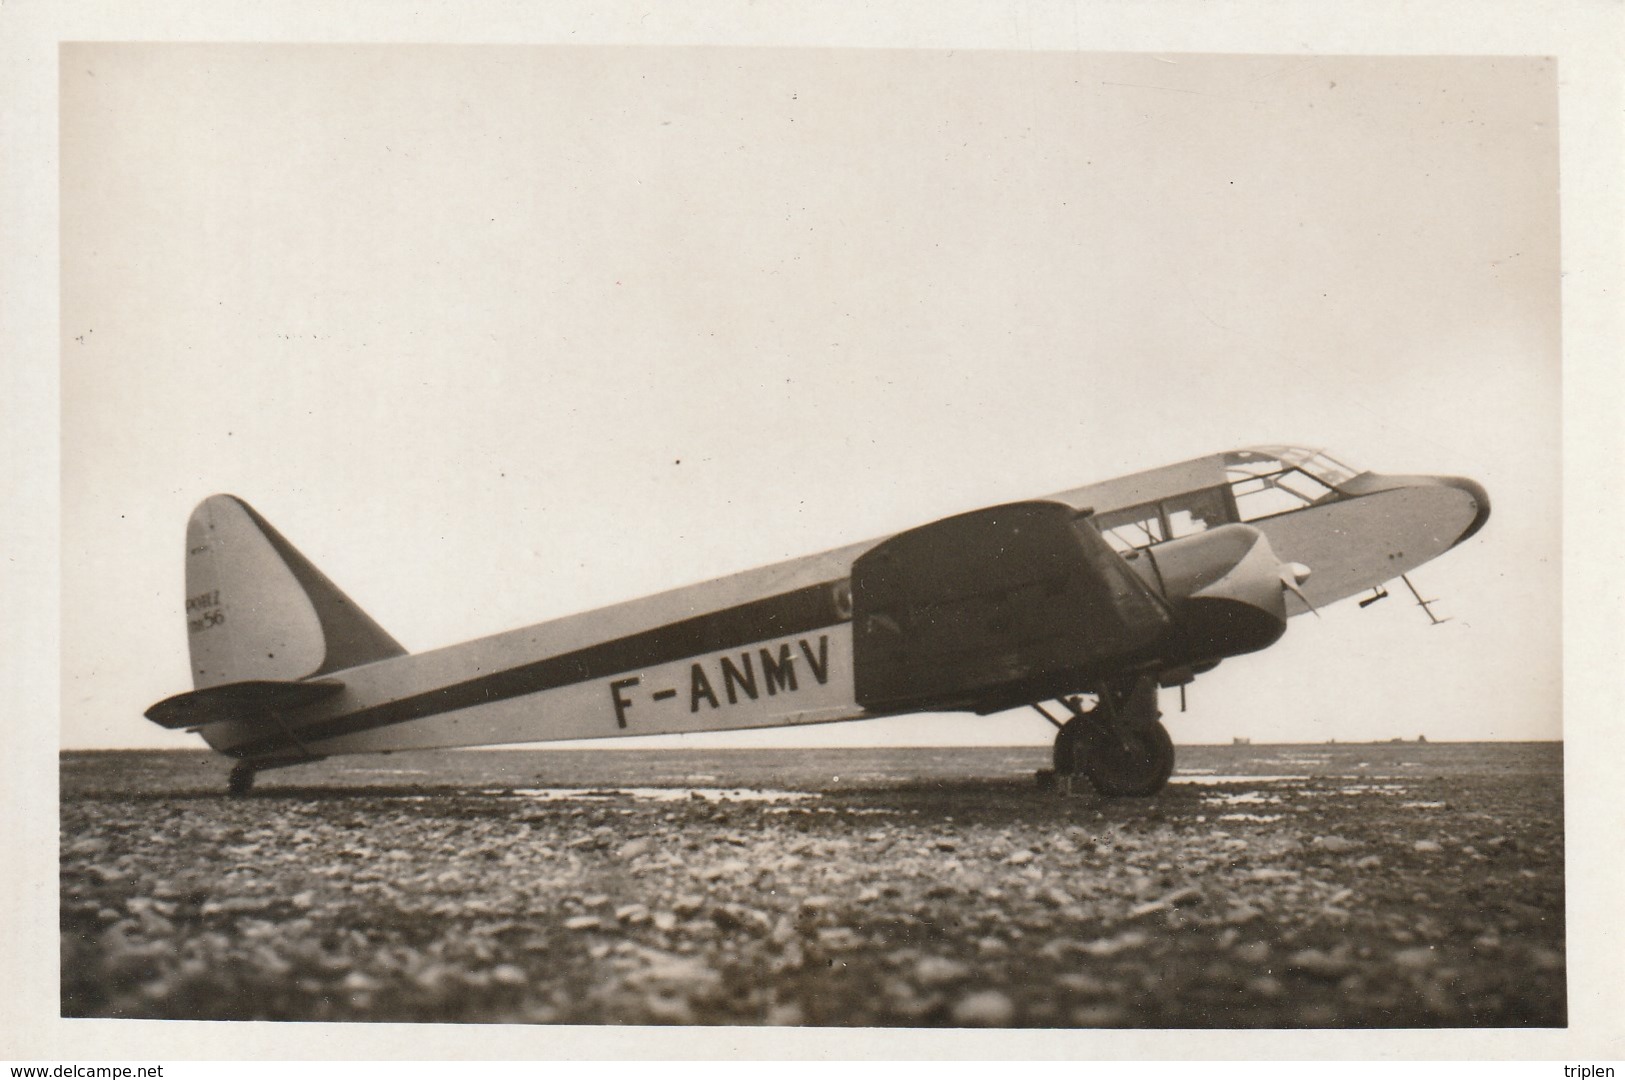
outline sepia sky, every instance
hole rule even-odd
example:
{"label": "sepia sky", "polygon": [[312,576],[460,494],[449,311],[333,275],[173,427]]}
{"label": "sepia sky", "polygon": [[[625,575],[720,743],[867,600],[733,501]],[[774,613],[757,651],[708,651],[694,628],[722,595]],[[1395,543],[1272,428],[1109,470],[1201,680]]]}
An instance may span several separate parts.
{"label": "sepia sky", "polygon": [[[1467,474],[1488,487],[1494,514],[1483,533],[1414,576],[1453,621],[1433,628],[1402,591],[1364,611],[1349,601],[1294,624],[1271,651],[1230,661],[1191,687],[1189,714],[1163,698],[1175,742],[1561,737],[1560,332],[1556,65],[1544,59],[1225,56],[804,49],[68,44],[61,51],[62,746],[201,746],[142,719],[144,707],[188,687],[181,542],[192,505],[220,490],[243,496],[410,650],[426,649],[886,533],[952,514],[1252,443],[1302,442],[1381,472]],[[922,716],[813,729],[643,741],[661,746],[1049,742],[1047,724],[1020,712],[992,718]]]}

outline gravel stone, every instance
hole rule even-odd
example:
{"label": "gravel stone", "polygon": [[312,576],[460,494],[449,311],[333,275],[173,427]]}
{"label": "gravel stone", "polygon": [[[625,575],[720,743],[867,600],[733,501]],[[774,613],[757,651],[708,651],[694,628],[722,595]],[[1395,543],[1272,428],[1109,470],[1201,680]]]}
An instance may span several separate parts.
{"label": "gravel stone", "polygon": [[1311,842],[1311,847],[1316,850],[1338,853],[1349,851],[1359,846],[1357,842],[1340,836],[1327,835],[1315,837]]}
{"label": "gravel stone", "polygon": [[[1045,794],[1011,777],[1043,766],[1047,749],[957,751],[949,765],[915,751],[758,752],[685,750],[401,755],[418,778],[379,780],[378,759],[339,758],[265,776],[252,799],[220,798],[223,774],[204,753],[62,755],[60,814],[61,1014],[66,1017],[264,1021],[875,1026],[1005,1025],[1176,1028],[1562,1027],[1567,1021],[1561,751],[1557,746],[1319,747],[1309,780],[1253,784],[1283,798],[1275,822],[1221,821],[1215,800],[1235,792],[1197,781],[1148,800]],[[1301,772],[1272,747],[1182,747],[1182,763],[1222,775]],[[677,790],[693,784],[810,792],[817,798],[789,802],[648,798],[622,791],[628,783]],[[1402,798],[1349,798],[1340,779],[1362,760],[1406,790]],[[566,789],[567,797],[533,801],[527,788]],[[1423,816],[1403,802],[1441,804]]]}
{"label": "gravel stone", "polygon": [[1016,1009],[1014,1002],[1005,994],[996,990],[983,990],[968,995],[958,1000],[953,1006],[951,1017],[954,1024],[961,1027],[1000,1027],[1009,1025],[1015,1017]]}
{"label": "gravel stone", "polygon": [[1393,960],[1395,964],[1403,968],[1417,970],[1432,967],[1437,961],[1437,955],[1433,947],[1415,947],[1401,950],[1394,954]]}
{"label": "gravel stone", "polygon": [[1338,979],[1348,972],[1352,965],[1348,959],[1308,947],[1295,953],[1287,961],[1288,969],[1324,979]]}
{"label": "gravel stone", "polygon": [[654,847],[653,841],[646,837],[640,837],[623,844],[616,852],[617,858],[628,861],[649,853]]}
{"label": "gravel stone", "polygon": [[967,977],[971,970],[968,965],[951,959],[939,957],[924,957],[915,967],[914,978],[921,985],[927,987],[938,987],[959,981]]}

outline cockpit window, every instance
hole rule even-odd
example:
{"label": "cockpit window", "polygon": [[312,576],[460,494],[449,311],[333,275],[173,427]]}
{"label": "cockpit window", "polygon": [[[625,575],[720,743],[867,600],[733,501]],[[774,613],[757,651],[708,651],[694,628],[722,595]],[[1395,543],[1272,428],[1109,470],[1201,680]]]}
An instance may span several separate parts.
{"label": "cockpit window", "polygon": [[1336,487],[1358,474],[1359,470],[1348,467],[1323,451],[1296,451],[1291,455],[1283,455],[1283,460],[1289,461],[1304,472],[1332,487]]}
{"label": "cockpit window", "polygon": [[1339,500],[1344,497],[1338,486],[1359,473],[1320,450],[1280,445],[1255,447],[1224,454],[1225,483],[1094,515],[1089,520],[1114,550],[1124,553],[1199,533],[1226,523],[1249,522]]}
{"label": "cockpit window", "polygon": [[1260,471],[1273,472],[1284,466],[1295,468],[1335,489],[1362,471],[1348,466],[1323,450],[1280,445],[1254,447],[1228,455],[1226,464],[1229,469],[1244,469],[1256,476]]}
{"label": "cockpit window", "polygon": [[[1306,472],[1275,462],[1252,462],[1243,467],[1228,470],[1233,479],[1230,488],[1241,521],[1247,522],[1339,499],[1339,493]],[[1271,472],[1264,466],[1274,466]]]}
{"label": "cockpit window", "polygon": [[1333,489],[1306,473],[1299,471],[1287,471],[1275,478],[1276,485],[1289,491],[1312,504],[1332,493]]}

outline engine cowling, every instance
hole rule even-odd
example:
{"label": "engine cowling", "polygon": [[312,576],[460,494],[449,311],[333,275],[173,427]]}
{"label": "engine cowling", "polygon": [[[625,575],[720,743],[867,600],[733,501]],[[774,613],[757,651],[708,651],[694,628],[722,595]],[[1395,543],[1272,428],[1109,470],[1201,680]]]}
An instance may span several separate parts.
{"label": "engine cowling", "polygon": [[1228,524],[1136,552],[1126,562],[1167,602],[1174,618],[1175,634],[1163,645],[1172,663],[1194,666],[1267,648],[1284,634],[1288,617],[1284,596],[1308,579],[1308,568],[1280,561],[1262,532],[1245,524]]}

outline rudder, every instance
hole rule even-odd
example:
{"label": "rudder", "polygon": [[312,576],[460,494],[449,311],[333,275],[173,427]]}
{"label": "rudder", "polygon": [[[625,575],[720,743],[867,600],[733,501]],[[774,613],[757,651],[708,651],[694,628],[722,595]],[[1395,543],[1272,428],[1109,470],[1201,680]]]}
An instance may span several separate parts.
{"label": "rudder", "polygon": [[213,495],[199,504],[189,519],[186,543],[186,612],[194,688],[198,689],[251,680],[293,681],[407,653],[403,648],[245,502],[231,495]]}

